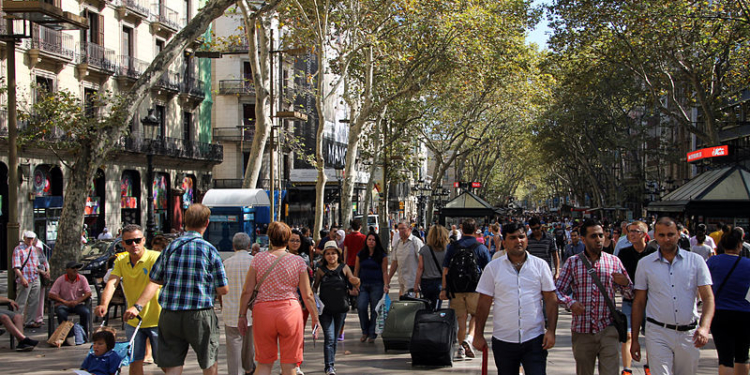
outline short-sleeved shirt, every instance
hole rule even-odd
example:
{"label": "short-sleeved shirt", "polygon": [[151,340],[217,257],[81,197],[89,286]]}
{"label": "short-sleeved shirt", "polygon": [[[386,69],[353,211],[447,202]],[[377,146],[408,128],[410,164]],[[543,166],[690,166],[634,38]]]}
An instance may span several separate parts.
{"label": "short-sleeved shirt", "polygon": [[[289,254],[279,261],[260,286],[256,302],[264,302],[290,300],[298,300],[297,290],[301,276],[308,276],[307,269],[304,260],[300,257]],[[258,282],[277,258],[276,256],[267,251],[257,254],[253,259],[251,265],[256,270],[256,282]]]}
{"label": "short-sleeved shirt", "polygon": [[188,231],[181,237],[172,242],[161,254],[151,269],[150,278],[155,281],[161,281],[163,284],[159,300],[162,309],[174,311],[195,310],[211,308],[213,304],[216,288],[226,286],[228,282],[222,261],[215,247],[203,239],[198,232]]}
{"label": "short-sleeved shirt", "polygon": [[555,239],[549,234],[545,232],[542,232],[542,236],[538,241],[533,234],[527,237],[528,240],[527,251],[531,254],[547,262],[550,268],[554,268],[554,260],[553,256],[557,251]]}
{"label": "short-sleeved shirt", "polygon": [[[713,291],[715,295],[715,306],[716,310],[742,311],[750,314],[750,302],[746,298],[750,285],[750,259],[731,255],[725,253],[711,257],[707,263],[713,282]],[[726,278],[726,283],[718,295],[717,290],[721,284]],[[734,265],[739,260],[737,266],[727,280],[728,274]]]}
{"label": "short-sleeved shirt", "polygon": [[380,285],[384,284],[383,274],[382,259],[378,260],[370,256],[369,255],[369,249],[362,249],[357,256],[359,257],[360,263],[359,277],[363,285]]}
{"label": "short-sleeved shirt", "polygon": [[[422,279],[433,279],[442,278],[442,265],[439,269],[438,266],[442,264],[446,253],[445,249],[435,249],[431,250],[429,245],[424,245],[419,251],[419,255],[423,257],[423,262],[424,268],[422,276]],[[435,258],[433,258],[432,254],[434,251]],[[437,258],[437,265],[434,259]]]}
{"label": "short-sleeved shirt", "polygon": [[[16,268],[20,269],[24,278],[29,282],[33,282],[39,278],[38,267],[41,264],[39,256],[41,249],[33,245],[28,247],[25,243],[22,243],[14,249],[13,253],[12,268]],[[16,278],[16,282],[20,284],[20,279]]]}
{"label": "short-sleeved shirt", "polygon": [[635,289],[648,291],[647,295],[646,316],[662,323],[676,325],[688,325],[696,321],[699,317],[696,303],[697,287],[712,284],[711,276],[706,263],[700,255],[679,249],[671,264],[663,258],[660,250],[645,257],[639,262],[635,278]]}
{"label": "short-sleeved shirt", "polygon": [[423,245],[422,241],[417,237],[410,235],[406,241],[402,241],[400,237],[396,240],[395,245],[394,256],[398,263],[398,283],[411,288],[414,284],[418,267],[418,252]]}
{"label": "short-sleeved shirt", "polygon": [[[67,301],[77,300],[86,294],[91,292],[87,279],[79,274],[76,275],[76,279],[72,281],[68,280],[67,274],[63,274],[55,280],[49,292],[49,293],[54,294]],[[62,303],[56,302],[57,307]]]}
{"label": "short-sleeved shirt", "polygon": [[[129,307],[133,306],[150,281],[149,274],[160,253],[158,252],[146,249],[140,259],[133,265],[130,259],[130,254],[126,252],[118,255],[115,261],[111,275],[121,278],[122,286]],[[139,315],[143,318],[142,328],[157,327],[161,308],[158,301],[159,291],[157,291],[153,298],[144,306]],[[138,325],[138,320],[134,318],[128,321],[128,324],[134,327]]]}
{"label": "short-sleeved shirt", "polygon": [[[240,300],[246,276],[254,258],[248,251],[242,250],[236,251],[234,255],[224,261],[225,270],[228,278],[229,292],[222,297],[223,309],[223,316],[224,324],[229,327],[238,327],[238,321]],[[247,315],[248,326],[252,324],[251,314]]]}
{"label": "short-sleeved shirt", "polygon": [[638,263],[641,259],[650,254],[656,251],[655,247],[647,245],[642,252],[638,253],[633,246],[629,246],[624,248],[620,250],[619,254],[617,255],[620,259],[628,274],[632,278],[634,278],[636,273]]}
{"label": "short-sleeved shirt", "polygon": [[347,248],[347,256],[346,263],[349,267],[353,269],[355,265],[358,252],[364,248],[366,237],[367,236],[359,232],[352,231],[350,234],[345,237],[344,241],[343,246]]}
{"label": "short-sleeved shirt", "polygon": [[693,245],[690,247],[690,251],[700,255],[704,258],[703,259],[707,261],[713,252],[713,248],[704,242],[705,243],[698,245],[700,244]]}
{"label": "short-sleeved shirt", "polygon": [[97,356],[91,353],[87,356],[81,366],[81,368],[92,374],[99,375],[108,375],[116,373],[120,367],[121,359],[117,353],[112,349],[101,356]]}
{"label": "short-sleeved shirt", "polygon": [[[704,240],[704,244],[712,248],[710,249],[716,249],[717,247],[712,237],[706,236]],[[690,243],[691,247],[697,245],[698,243],[697,236],[693,236],[691,237],[690,238]]]}
{"label": "short-sleeved shirt", "polygon": [[506,255],[489,263],[485,268],[479,281],[476,291],[482,294],[493,297],[493,337],[499,340],[512,343],[523,343],[542,335],[545,327],[542,292],[555,292],[555,287],[549,265],[543,260],[528,253],[527,259],[519,271],[515,269]]}

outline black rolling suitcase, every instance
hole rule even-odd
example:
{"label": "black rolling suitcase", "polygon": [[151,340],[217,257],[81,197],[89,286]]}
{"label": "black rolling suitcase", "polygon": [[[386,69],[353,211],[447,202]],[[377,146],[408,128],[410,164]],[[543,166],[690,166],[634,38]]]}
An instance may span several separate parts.
{"label": "black rolling suitcase", "polygon": [[414,325],[414,319],[417,311],[429,308],[429,301],[406,296],[402,296],[399,301],[393,301],[385,322],[384,330],[381,336],[383,340],[385,350],[408,350]]}
{"label": "black rolling suitcase", "polygon": [[413,366],[452,366],[453,362],[454,346],[457,336],[457,321],[454,309],[442,309],[435,311],[426,309],[417,312],[414,321],[414,328],[410,343],[410,350]]}

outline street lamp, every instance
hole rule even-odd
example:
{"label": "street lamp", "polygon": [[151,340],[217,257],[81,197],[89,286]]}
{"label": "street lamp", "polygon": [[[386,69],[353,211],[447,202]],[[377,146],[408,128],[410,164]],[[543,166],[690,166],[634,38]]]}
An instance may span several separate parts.
{"label": "street lamp", "polygon": [[343,212],[342,199],[342,183],[344,175],[344,170],[342,166],[340,166],[335,168],[335,174],[338,181],[339,204],[338,221],[339,226],[343,226],[342,219],[343,221],[342,210]]}
{"label": "street lamp", "polygon": [[[154,209],[154,196],[153,185],[154,181],[153,158],[154,149],[153,148],[153,138],[149,143],[147,155],[147,189],[148,193],[147,200],[147,211],[146,234],[146,246],[150,246],[152,239],[153,239],[156,228]],[[140,120],[145,129],[146,125],[151,129],[152,135],[158,125],[160,125],[160,119],[154,115],[154,109],[149,109],[147,116]]]}

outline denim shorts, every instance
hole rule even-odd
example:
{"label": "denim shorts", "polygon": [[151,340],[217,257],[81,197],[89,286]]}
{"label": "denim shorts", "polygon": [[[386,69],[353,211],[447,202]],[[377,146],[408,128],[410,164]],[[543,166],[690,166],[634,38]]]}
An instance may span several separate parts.
{"label": "denim shorts", "polygon": [[[156,362],[158,343],[158,327],[151,327],[147,328],[140,328],[134,342],[132,350],[133,350],[133,361],[142,361],[145,357],[146,341],[150,340],[154,359]],[[133,326],[126,324],[125,331],[129,341],[135,330]]]}

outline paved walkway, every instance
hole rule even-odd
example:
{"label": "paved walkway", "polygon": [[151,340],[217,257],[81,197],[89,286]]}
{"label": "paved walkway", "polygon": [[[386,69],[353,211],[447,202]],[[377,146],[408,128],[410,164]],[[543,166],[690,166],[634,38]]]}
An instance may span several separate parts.
{"label": "paved walkway", "polygon": [[[481,374],[481,358],[456,362],[452,368],[412,368],[409,352],[385,352],[380,338],[373,344],[359,342],[360,333],[357,313],[349,313],[345,329],[345,341],[339,344],[336,365],[339,374],[373,375],[398,373],[405,374],[412,371],[439,373]],[[90,344],[73,347],[52,348],[42,342],[33,352],[21,353],[10,351],[8,333],[0,337],[0,371],[4,374],[53,374],[70,373],[80,365],[87,353]],[[575,363],[572,357],[570,334],[570,314],[561,309],[560,320],[557,331],[557,344],[549,352],[547,369],[550,374],[575,374]],[[306,374],[324,375],[323,360],[322,338],[314,345],[308,328],[305,343],[305,361],[301,367]],[[712,340],[702,351],[698,374],[707,375],[714,375],[718,373],[717,356]],[[194,355],[189,351],[184,374],[202,374]],[[222,329],[219,364],[219,374],[227,374],[224,333]],[[46,341],[46,326],[40,329],[27,330],[27,334],[40,341]],[[0,295],[6,295],[5,273],[0,271]],[[147,365],[144,373],[155,375],[163,373],[154,365]],[[490,374],[495,373],[494,361],[490,358]],[[643,374],[642,366],[636,365],[635,374]],[[120,328],[120,320],[113,320],[111,324],[115,327]],[[490,338],[491,325],[488,325],[485,338]],[[125,339],[121,332],[118,336],[119,342]]]}

